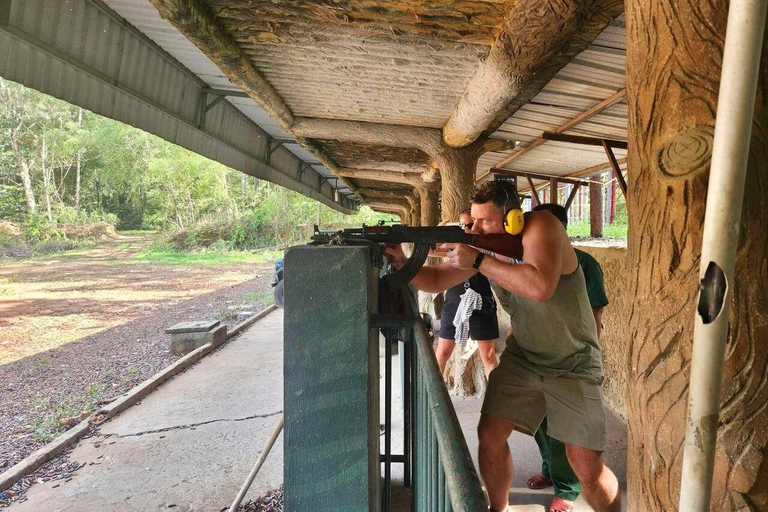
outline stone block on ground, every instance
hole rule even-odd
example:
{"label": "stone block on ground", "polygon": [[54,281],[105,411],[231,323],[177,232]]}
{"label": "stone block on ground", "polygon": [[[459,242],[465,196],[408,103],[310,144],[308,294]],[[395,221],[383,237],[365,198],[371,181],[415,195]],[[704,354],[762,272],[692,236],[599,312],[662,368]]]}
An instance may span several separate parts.
{"label": "stone block on ground", "polygon": [[179,356],[183,356],[208,343],[212,343],[215,346],[219,345],[226,340],[227,328],[218,321],[195,321],[193,322],[181,322],[167,329],[165,332],[171,335],[171,354]]}

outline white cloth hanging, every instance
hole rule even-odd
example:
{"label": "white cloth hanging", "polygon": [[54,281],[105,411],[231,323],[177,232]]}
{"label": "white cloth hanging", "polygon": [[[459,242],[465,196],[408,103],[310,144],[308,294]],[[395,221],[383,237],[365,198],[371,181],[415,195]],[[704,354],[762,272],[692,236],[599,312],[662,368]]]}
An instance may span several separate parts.
{"label": "white cloth hanging", "polygon": [[467,288],[465,292],[461,297],[453,323],[456,329],[455,338],[456,344],[463,348],[466,344],[469,334],[469,320],[472,314],[476,310],[481,310],[483,305],[482,296],[470,288]]}

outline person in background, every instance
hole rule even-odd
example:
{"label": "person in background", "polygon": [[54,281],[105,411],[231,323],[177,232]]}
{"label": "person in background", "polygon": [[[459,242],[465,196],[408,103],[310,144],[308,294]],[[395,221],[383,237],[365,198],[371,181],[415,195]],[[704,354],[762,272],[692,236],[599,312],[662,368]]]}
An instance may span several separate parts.
{"label": "person in background", "polygon": [[[566,454],[565,445],[560,441],[546,434],[547,421],[546,417],[534,435],[542,457],[542,472],[533,476],[527,481],[527,486],[532,489],[543,489],[554,485],[555,497],[549,508],[549,512],[571,512],[574,507],[574,501],[580,493],[579,481],[569,463]],[[608,303],[604,287],[603,273],[599,264],[589,253],[573,248],[584,274],[589,301],[596,324],[599,339],[603,327],[602,322],[602,314],[605,307]],[[567,228],[567,211],[563,206],[551,203],[535,206],[534,211],[547,211],[553,215]]]}
{"label": "person in background", "polygon": [[[463,295],[468,289],[472,289],[482,297],[482,309],[473,311],[469,320],[469,336],[476,341],[484,367],[486,377],[499,365],[495,350],[495,341],[499,336],[499,332],[496,303],[488,279],[480,273],[476,273],[471,278],[445,291],[445,300],[440,319],[440,329],[436,356],[440,372],[443,373],[456,344],[456,329],[454,325],[454,319]],[[472,221],[469,208],[460,213],[460,224],[468,230],[472,227]],[[435,256],[445,255],[438,252],[434,252]]]}

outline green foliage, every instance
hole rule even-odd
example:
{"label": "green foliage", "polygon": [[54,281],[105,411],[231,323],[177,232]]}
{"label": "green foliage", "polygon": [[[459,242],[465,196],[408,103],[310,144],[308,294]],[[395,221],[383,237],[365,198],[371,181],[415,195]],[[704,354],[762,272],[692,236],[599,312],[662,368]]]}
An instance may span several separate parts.
{"label": "green foliage", "polygon": [[27,398],[26,401],[30,408],[43,412],[42,419],[33,422],[30,427],[32,431],[33,437],[36,441],[45,441],[53,439],[60,435],[60,419],[76,416],[80,411],[69,403],[53,403],[39,392],[35,397]]}
{"label": "green foliage", "polygon": [[88,243],[114,227],[121,230],[152,229],[162,233],[153,249],[161,254],[171,251],[203,250],[221,254],[296,243],[306,241],[315,223],[325,227],[370,224],[387,217],[367,209],[357,215],[346,217],[315,201],[267,182],[259,181],[122,123],[101,117],[17,84],[0,79],[0,130],[4,135],[0,140],[0,218],[17,222],[22,226],[26,253],[34,253],[31,248],[34,244],[45,244],[46,249],[54,250],[57,244]]}
{"label": "green foliage", "polygon": [[24,237],[27,241],[38,242],[45,242],[65,238],[64,232],[59,228],[58,223],[48,220],[44,215],[37,213],[30,213],[24,220],[22,226]]}
{"label": "green foliage", "polygon": [[[628,226],[626,222],[619,222],[618,219],[612,224],[604,225],[603,230],[603,237],[627,239]],[[581,220],[583,221],[572,222],[568,224],[567,232],[570,237],[585,238],[590,237],[590,224],[588,220]]]}
{"label": "green foliage", "polygon": [[99,402],[104,395],[106,389],[104,385],[99,383],[91,383],[87,386],[85,395],[86,401],[86,410],[92,410],[97,407]]}
{"label": "green foliage", "polygon": [[6,184],[0,184],[0,219],[4,219],[10,221],[19,222],[23,220],[26,214],[24,194],[22,186],[14,183],[8,183]]}

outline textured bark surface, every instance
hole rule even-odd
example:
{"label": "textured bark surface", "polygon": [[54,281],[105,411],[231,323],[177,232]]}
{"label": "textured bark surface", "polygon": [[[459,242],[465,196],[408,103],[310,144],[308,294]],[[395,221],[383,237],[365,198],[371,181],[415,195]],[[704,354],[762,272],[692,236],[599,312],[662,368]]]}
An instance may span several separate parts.
{"label": "textured bark surface", "polygon": [[484,367],[478,350],[476,349],[470,354],[464,354],[461,348],[457,346],[446,364],[446,368],[443,376],[447,387],[452,394],[459,396],[471,396],[484,393],[487,386],[487,381],[484,374]]}
{"label": "textured bark surface", "polygon": [[441,135],[439,130],[427,128],[341,120],[308,118],[296,118],[295,122],[290,131],[295,136],[320,139],[329,139],[360,144],[377,145],[399,148],[411,148],[420,150],[434,158],[441,148]]}
{"label": "textured bark surface", "polygon": [[471,198],[475,191],[475,172],[478,159],[482,153],[486,150],[483,142],[478,141],[465,148],[453,148],[442,146],[440,150],[435,156],[435,162],[440,170],[442,182],[442,220],[452,222],[458,221],[461,212],[470,206]]}
{"label": "textured bark surface", "polygon": [[604,309],[602,318],[603,328],[600,340],[600,346],[602,355],[604,379],[602,386],[604,402],[624,419],[627,418],[627,370],[626,361],[631,340],[627,328],[627,323],[633,299],[627,286],[627,279],[629,262],[626,247],[610,247],[581,244],[577,242],[574,246],[592,255],[599,263],[603,272],[605,289],[609,304]]}
{"label": "textured bark surface", "polygon": [[482,62],[443,129],[445,143],[454,147],[467,146],[482,133],[493,131],[516,110],[530,101],[562,67],[594,40],[611,20],[624,10],[621,0],[573,0],[553,2],[543,2],[539,0],[522,0],[516,3],[506,22],[503,30],[491,48],[488,57]]}
{"label": "textured bark surface", "polygon": [[421,226],[432,226],[437,225],[439,221],[438,198],[440,191],[440,187],[438,182],[424,183],[417,186],[416,189],[419,195],[421,203]]}
{"label": "textured bark surface", "polygon": [[245,91],[272,117],[284,127],[293,125],[293,115],[269,82],[265,79],[238,45],[234,38],[216,21],[210,8],[198,0],[150,0],[162,16],[173,24],[227,74],[230,79]]}
{"label": "textured bark surface", "polygon": [[396,29],[400,34],[454,41],[460,41],[490,45],[500,30],[506,14],[512,2],[468,2],[461,0],[402,1],[368,0],[337,0],[330,2],[305,1],[277,2],[270,0],[207,0],[216,10],[217,16],[228,21],[231,26],[240,26],[243,33],[251,38],[273,39],[282,27],[298,26],[312,27],[320,24],[357,29],[363,33],[389,35]]}
{"label": "textured bark surface", "polygon": [[[629,511],[677,511],[686,412],[688,380],[708,174],[727,14],[725,2],[666,0],[631,0],[627,1],[627,71],[630,187],[628,200],[629,216],[630,294],[635,297],[629,325],[631,344],[627,359],[630,438],[628,452]],[[750,150],[749,165],[733,287],[733,296],[718,435],[712,511],[765,510],[768,505],[768,343],[768,162],[768,112],[766,104],[768,52],[764,48]]]}

